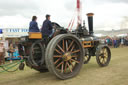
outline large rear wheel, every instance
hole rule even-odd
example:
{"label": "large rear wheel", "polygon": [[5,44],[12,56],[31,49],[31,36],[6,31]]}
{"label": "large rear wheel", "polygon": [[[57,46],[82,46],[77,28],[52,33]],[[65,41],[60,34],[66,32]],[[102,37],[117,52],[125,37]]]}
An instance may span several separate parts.
{"label": "large rear wheel", "polygon": [[59,35],[53,38],[48,45],[46,50],[45,61],[49,71],[55,75],[59,78],[62,79],[66,79],[76,76],[79,72],[83,64],[84,52],[84,50],[81,43],[78,38],[73,35],[69,34],[61,34],[63,35]]}

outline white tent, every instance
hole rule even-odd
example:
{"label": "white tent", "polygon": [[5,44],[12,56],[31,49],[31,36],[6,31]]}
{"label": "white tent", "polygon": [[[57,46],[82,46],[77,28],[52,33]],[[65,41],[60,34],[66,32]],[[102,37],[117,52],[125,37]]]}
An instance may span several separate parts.
{"label": "white tent", "polygon": [[117,35],[117,37],[124,37],[128,36],[127,34],[121,34]]}
{"label": "white tent", "polygon": [[100,34],[94,34],[94,36],[98,37],[102,37],[106,35]]}

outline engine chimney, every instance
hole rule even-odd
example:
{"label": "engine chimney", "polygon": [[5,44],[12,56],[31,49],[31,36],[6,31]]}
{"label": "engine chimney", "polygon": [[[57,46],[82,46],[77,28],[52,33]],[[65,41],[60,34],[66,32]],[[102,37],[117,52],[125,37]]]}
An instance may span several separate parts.
{"label": "engine chimney", "polygon": [[89,30],[89,34],[92,35],[93,35],[94,31],[93,33],[93,15],[95,14],[92,13],[88,13],[87,16],[88,16],[88,20]]}

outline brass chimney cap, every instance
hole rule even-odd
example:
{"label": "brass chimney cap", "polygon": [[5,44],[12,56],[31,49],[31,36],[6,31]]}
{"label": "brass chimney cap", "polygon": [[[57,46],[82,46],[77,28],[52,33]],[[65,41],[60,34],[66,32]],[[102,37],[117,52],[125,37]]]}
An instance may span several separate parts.
{"label": "brass chimney cap", "polygon": [[94,13],[88,13],[87,16],[92,17],[90,16],[94,16]]}

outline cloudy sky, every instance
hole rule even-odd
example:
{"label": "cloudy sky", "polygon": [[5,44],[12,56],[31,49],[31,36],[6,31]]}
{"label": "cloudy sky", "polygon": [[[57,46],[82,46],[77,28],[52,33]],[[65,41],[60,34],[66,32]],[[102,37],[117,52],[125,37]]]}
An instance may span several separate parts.
{"label": "cloudy sky", "polygon": [[[39,25],[39,27],[41,26],[43,21],[44,21],[46,13],[51,15],[51,21],[57,22],[61,25],[65,27],[67,27],[71,19],[75,12],[76,6],[76,0],[0,0],[0,28],[5,28],[9,27],[14,28],[21,27],[28,28],[32,16],[35,15],[39,18],[38,19],[37,21]],[[94,29],[99,30],[105,30],[118,29],[122,28],[122,22],[124,27],[126,26],[123,22],[127,19],[125,18],[123,18],[128,16],[128,0],[81,0],[82,4],[82,19],[85,20],[86,20],[86,26],[87,24],[87,19],[86,15],[88,12],[92,12],[95,13],[94,20]]]}

